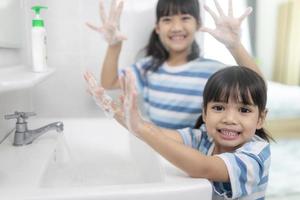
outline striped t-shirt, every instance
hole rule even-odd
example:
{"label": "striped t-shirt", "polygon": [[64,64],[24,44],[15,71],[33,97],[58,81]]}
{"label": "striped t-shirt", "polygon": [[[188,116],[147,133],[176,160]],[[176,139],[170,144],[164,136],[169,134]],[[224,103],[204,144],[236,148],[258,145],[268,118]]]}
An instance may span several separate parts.
{"label": "striped t-shirt", "polygon": [[142,92],[146,114],[152,122],[161,127],[173,129],[179,129],[187,127],[193,127],[202,110],[202,96],[205,84],[210,76],[215,72],[225,66],[225,65],[217,61],[199,58],[180,66],[173,67],[167,66],[166,63],[159,67],[157,71],[148,71],[145,76],[145,69],[151,64],[151,58],[147,57],[132,65],[132,68],[137,78],[137,84],[140,92]]}
{"label": "striped t-shirt", "polygon": [[[214,200],[225,199],[255,200],[261,200],[265,198],[265,194],[267,187],[270,162],[270,144],[258,136],[256,134],[251,140],[233,152],[228,153],[224,153],[217,155],[224,161],[228,171],[230,179],[230,182],[213,182],[212,184],[214,189],[213,198]],[[205,155],[212,155],[213,150],[215,145],[212,138],[207,133],[204,125],[199,129],[193,129],[189,128],[178,130],[184,142],[184,144],[198,150]]]}

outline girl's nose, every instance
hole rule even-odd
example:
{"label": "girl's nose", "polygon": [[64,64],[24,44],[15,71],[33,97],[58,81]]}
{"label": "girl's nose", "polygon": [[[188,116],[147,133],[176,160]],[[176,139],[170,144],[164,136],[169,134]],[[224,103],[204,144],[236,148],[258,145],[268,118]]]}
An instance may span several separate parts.
{"label": "girl's nose", "polygon": [[236,112],[231,110],[227,110],[226,113],[225,111],[222,119],[222,122],[226,124],[236,124],[237,122],[237,114]]}
{"label": "girl's nose", "polygon": [[181,20],[176,19],[172,21],[172,23],[171,30],[174,31],[181,31],[183,27],[182,24]]}

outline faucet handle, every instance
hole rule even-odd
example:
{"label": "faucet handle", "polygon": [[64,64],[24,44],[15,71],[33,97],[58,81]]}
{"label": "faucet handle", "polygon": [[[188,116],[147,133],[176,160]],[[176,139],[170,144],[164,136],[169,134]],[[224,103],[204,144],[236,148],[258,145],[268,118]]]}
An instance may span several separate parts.
{"label": "faucet handle", "polygon": [[15,111],[15,113],[13,114],[9,114],[4,116],[4,118],[7,120],[12,119],[16,119],[18,120],[16,121],[20,123],[25,121],[25,119],[30,118],[28,117],[34,116],[37,114],[33,112],[21,112]]}

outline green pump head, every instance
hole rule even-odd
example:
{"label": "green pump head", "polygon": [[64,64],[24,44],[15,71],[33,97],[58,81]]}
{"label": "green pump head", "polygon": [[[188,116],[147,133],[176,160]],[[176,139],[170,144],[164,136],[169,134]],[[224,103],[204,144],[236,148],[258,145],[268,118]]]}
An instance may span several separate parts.
{"label": "green pump head", "polygon": [[44,22],[40,17],[40,13],[41,9],[46,9],[49,7],[41,6],[34,6],[31,8],[35,13],[35,17],[32,21],[32,26],[35,27],[44,27]]}

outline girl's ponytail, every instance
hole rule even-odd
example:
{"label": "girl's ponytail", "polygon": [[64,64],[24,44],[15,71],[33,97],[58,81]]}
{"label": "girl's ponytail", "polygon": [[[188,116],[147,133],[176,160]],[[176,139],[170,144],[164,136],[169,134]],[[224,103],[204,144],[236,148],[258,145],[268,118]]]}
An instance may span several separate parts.
{"label": "girl's ponytail", "polygon": [[194,129],[199,129],[204,123],[204,121],[202,115],[200,115],[197,120],[194,126]]}

